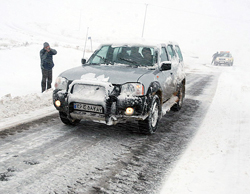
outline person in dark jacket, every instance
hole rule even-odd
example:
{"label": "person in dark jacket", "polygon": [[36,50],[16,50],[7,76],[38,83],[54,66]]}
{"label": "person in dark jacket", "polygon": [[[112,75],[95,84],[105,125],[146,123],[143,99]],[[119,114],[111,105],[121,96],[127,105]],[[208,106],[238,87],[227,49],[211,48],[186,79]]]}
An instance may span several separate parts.
{"label": "person in dark jacket", "polygon": [[213,64],[216,59],[219,55],[219,54],[218,50],[217,52],[213,54],[212,59],[211,66]]}
{"label": "person in dark jacket", "polygon": [[42,79],[41,83],[42,91],[43,93],[46,89],[50,89],[51,88],[52,78],[52,70],[54,66],[53,59],[53,55],[56,55],[57,53],[58,52],[54,49],[50,48],[50,46],[46,41],[43,45],[43,49],[40,51],[41,65],[42,75]]}

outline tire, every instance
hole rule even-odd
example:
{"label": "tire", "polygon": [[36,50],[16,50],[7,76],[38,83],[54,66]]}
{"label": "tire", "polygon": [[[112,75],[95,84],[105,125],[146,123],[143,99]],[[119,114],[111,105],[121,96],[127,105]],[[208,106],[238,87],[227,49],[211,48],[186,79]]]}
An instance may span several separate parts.
{"label": "tire", "polygon": [[74,125],[74,126],[79,124],[81,120],[77,120],[79,119],[72,120],[68,119],[67,114],[63,112],[59,112],[59,115],[62,122],[66,125]]}
{"label": "tire", "polygon": [[180,86],[178,90],[177,96],[179,100],[178,101],[178,102],[171,107],[171,110],[174,111],[179,111],[182,107],[185,94],[185,85],[181,84],[180,85]]}
{"label": "tire", "polygon": [[139,129],[141,133],[146,134],[154,134],[157,129],[161,114],[161,111],[160,100],[158,96],[159,95],[155,95],[152,99],[150,106],[149,112],[149,116],[144,120],[142,121],[138,121]]}

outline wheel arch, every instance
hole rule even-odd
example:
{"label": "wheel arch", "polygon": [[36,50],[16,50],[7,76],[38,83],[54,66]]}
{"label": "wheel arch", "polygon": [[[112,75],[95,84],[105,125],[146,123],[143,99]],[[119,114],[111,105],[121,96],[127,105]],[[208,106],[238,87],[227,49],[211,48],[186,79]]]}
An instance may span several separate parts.
{"label": "wheel arch", "polygon": [[161,86],[159,82],[155,81],[156,82],[152,82],[149,86],[147,91],[146,96],[151,100],[154,95],[158,95],[159,98],[162,105],[162,90]]}
{"label": "wheel arch", "polygon": [[162,97],[162,90],[161,86],[159,82],[155,81],[156,82],[152,82],[149,86],[146,94],[147,98],[146,102],[147,104],[147,106],[146,111],[148,112],[150,108],[150,106],[152,102],[154,96],[157,95],[159,97],[160,103],[160,111],[162,111],[163,98]]}

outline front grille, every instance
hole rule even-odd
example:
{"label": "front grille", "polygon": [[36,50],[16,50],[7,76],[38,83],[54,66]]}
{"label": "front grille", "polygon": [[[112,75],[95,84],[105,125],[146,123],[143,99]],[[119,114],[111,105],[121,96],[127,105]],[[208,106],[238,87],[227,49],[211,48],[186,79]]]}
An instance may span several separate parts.
{"label": "front grille", "polygon": [[105,96],[105,88],[102,86],[95,85],[79,84],[75,84],[72,90],[72,94],[74,95],[81,96],[81,98],[86,98],[91,99],[102,98],[102,100]]}

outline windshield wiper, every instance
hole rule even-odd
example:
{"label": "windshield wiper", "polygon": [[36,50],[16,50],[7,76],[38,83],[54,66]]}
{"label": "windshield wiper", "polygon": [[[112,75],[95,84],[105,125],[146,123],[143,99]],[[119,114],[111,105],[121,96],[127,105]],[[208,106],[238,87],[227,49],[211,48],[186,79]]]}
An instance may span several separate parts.
{"label": "windshield wiper", "polygon": [[112,65],[113,65],[112,61],[109,60],[104,57],[103,57],[99,55],[95,55],[98,57],[102,59],[103,61],[104,59],[104,63],[107,65],[111,64]]}
{"label": "windshield wiper", "polygon": [[121,58],[120,59],[133,64],[137,66],[139,66],[139,64],[135,61],[129,59]]}
{"label": "windshield wiper", "polygon": [[102,59],[103,60],[105,60],[105,58],[99,55],[94,55]]}

